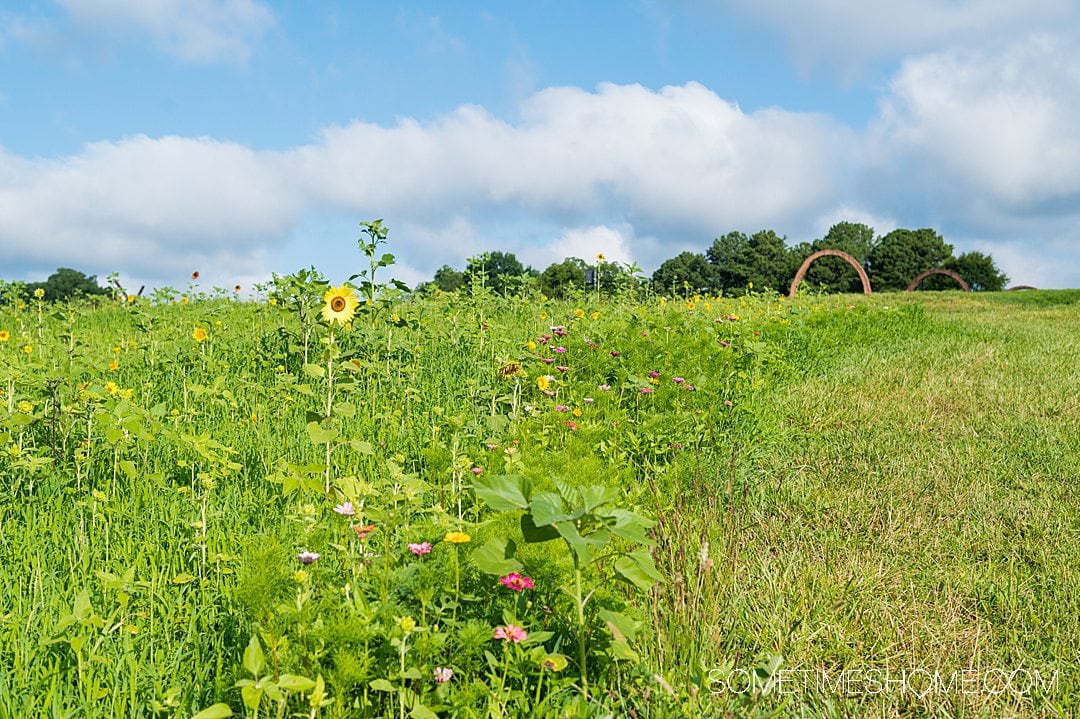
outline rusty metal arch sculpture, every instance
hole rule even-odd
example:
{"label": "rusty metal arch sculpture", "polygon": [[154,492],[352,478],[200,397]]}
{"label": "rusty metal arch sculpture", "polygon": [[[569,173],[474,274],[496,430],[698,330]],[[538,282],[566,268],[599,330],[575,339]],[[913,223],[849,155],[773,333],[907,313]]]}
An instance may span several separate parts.
{"label": "rusty metal arch sculpture", "polygon": [[825,256],[835,256],[840,257],[845,260],[855,268],[862,284],[864,294],[872,294],[870,282],[864,268],[850,255],[838,250],[826,249],[815,252],[806,258],[798,270],[792,283],[789,290],[789,297],[795,297],[798,286],[804,277],[810,265],[819,258]]}
{"label": "rusty metal arch sculpture", "polygon": [[970,287],[960,275],[951,270],[940,268],[935,268],[924,271],[914,278],[908,286],[905,291],[914,291],[919,284],[928,277],[932,275],[944,275],[952,278],[957,281],[965,292],[971,292]]}
{"label": "rusty metal arch sculpture", "polygon": [[1007,291],[1024,290],[1037,290],[1038,288],[1033,286],[1027,285],[1015,285],[1015,286],[1007,288]]}

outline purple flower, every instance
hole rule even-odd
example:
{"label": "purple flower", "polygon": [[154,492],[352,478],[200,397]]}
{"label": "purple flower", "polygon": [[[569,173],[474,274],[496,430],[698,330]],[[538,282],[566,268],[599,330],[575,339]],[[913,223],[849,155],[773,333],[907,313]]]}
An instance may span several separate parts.
{"label": "purple flower", "polygon": [[556,405],[554,409],[561,412],[569,411],[570,407],[566,405]]}
{"label": "purple flower", "polygon": [[681,377],[672,377],[672,381],[677,384],[685,383],[685,379]]}
{"label": "purple flower", "polygon": [[556,353],[564,353],[567,351],[565,347],[559,346],[557,347],[552,348],[552,351]]}
{"label": "purple flower", "polygon": [[656,371],[650,371],[647,375],[651,378],[656,378],[660,377],[660,373]]}
{"label": "purple flower", "polygon": [[444,684],[450,681],[454,673],[452,669],[447,667],[436,667],[433,671],[434,681],[438,684]]}
{"label": "purple flower", "polygon": [[334,507],[332,510],[342,516],[355,516],[355,508],[351,502],[347,501]]}
{"label": "purple flower", "polygon": [[643,394],[649,394],[653,392],[654,391],[652,387],[642,387],[639,391]]}
{"label": "purple flower", "polygon": [[297,560],[306,565],[314,563],[321,556],[317,553],[306,550],[304,550],[297,555]]}

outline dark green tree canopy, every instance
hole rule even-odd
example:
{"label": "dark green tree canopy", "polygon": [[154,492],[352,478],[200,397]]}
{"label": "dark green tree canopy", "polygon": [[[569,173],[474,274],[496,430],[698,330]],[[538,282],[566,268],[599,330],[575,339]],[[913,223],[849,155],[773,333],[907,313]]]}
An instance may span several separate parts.
{"label": "dark green tree canopy", "polygon": [[586,263],[578,258],[566,258],[562,262],[550,264],[540,275],[539,282],[541,292],[553,298],[563,298],[576,291],[583,291],[585,287],[585,274],[587,267]]}
{"label": "dark green tree canopy", "polygon": [[443,265],[435,273],[432,284],[438,289],[447,292],[456,291],[465,285],[466,280],[466,276],[464,272],[454,269],[447,265]]}
{"label": "dark green tree canopy", "polygon": [[996,265],[991,256],[975,251],[971,251],[946,261],[944,267],[957,273],[968,283],[972,291],[1002,291],[1009,279]]}
{"label": "dark green tree canopy", "polygon": [[32,296],[36,288],[44,290],[44,300],[49,301],[61,301],[80,296],[95,296],[108,295],[110,290],[99,286],[96,279],[96,275],[87,276],[82,272],[69,268],[59,268],[44,282],[30,283],[26,285],[26,292]]}
{"label": "dark green tree canopy", "polygon": [[654,291],[661,294],[673,294],[677,296],[685,294],[694,294],[700,291],[712,292],[716,289],[715,270],[703,254],[686,251],[665,261],[652,275],[652,283]]}
{"label": "dark green tree canopy", "polygon": [[513,253],[495,251],[481,254],[469,259],[465,272],[466,280],[470,282],[475,278],[481,275],[486,275],[485,283],[495,292],[503,295],[510,294],[519,288],[524,278],[537,275],[535,270],[523,266]]}
{"label": "dark green tree canopy", "polygon": [[[832,226],[824,237],[811,243],[800,243],[793,251],[798,261],[796,267],[812,254],[818,251],[828,249],[838,250],[850,255],[866,269],[867,259],[874,246],[874,230],[865,224],[846,222],[841,222]],[[862,292],[862,285],[855,269],[842,258],[827,256],[816,260],[809,268],[803,282],[812,287],[835,292]]]}
{"label": "dark green tree canopy", "polygon": [[742,293],[752,284],[758,289],[786,290],[797,267],[794,263],[796,258],[786,245],[785,239],[771,230],[762,230],[750,236],[740,232],[731,232],[715,240],[706,253],[707,260],[714,266],[716,288],[730,294]]}
{"label": "dark green tree canopy", "polygon": [[[869,274],[874,291],[891,290],[905,290],[912,279],[925,270],[942,267],[952,256],[953,248],[933,229],[924,228],[916,230],[900,229],[892,231],[880,240],[869,255]],[[927,288],[936,286],[928,280]]]}

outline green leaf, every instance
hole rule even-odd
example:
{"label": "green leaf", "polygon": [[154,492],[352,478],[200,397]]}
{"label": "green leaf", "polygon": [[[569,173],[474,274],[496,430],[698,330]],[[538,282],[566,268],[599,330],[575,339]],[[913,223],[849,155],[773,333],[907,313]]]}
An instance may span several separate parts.
{"label": "green leaf", "polygon": [[313,422],[307,423],[307,432],[313,444],[317,445],[328,444],[338,437],[339,432],[336,428],[326,429],[322,427],[319,423]]}
{"label": "green leaf", "polygon": [[128,479],[135,479],[137,475],[137,469],[135,463],[130,460],[121,460],[118,464],[119,467],[124,473]]}
{"label": "green leaf", "polygon": [[611,539],[611,534],[602,528],[587,535],[581,535],[572,521],[560,521],[553,525],[567,542],[583,566],[590,564],[598,551],[602,550]]}
{"label": "green leaf", "polygon": [[333,406],[333,410],[334,414],[344,417],[350,418],[355,417],[356,409],[354,405],[347,403],[342,403]]}
{"label": "green leaf", "polygon": [[248,672],[257,678],[261,673],[265,665],[265,657],[260,643],[256,635],[252,635],[243,655],[243,665]]}
{"label": "green leaf", "polygon": [[88,618],[93,614],[93,610],[88,590],[84,589],[76,597],[74,604],[73,614],[76,619],[80,621]]}
{"label": "green leaf", "polygon": [[534,522],[539,526],[544,526],[552,524],[557,521],[571,519],[570,515],[564,513],[562,498],[557,494],[550,492],[540,492],[533,495],[529,507]]}
{"label": "green leaf", "polygon": [[607,504],[617,499],[620,494],[620,490],[614,487],[608,487],[592,485],[580,489],[580,494],[584,508],[587,512],[591,512],[602,505]]}
{"label": "green leaf", "polygon": [[372,690],[379,691],[394,692],[395,688],[392,683],[385,679],[375,679],[370,682],[369,686]]}
{"label": "green leaf", "polygon": [[643,548],[637,551],[623,556],[616,560],[614,567],[619,577],[644,591],[651,589],[654,584],[664,581],[664,577],[656,568],[653,560],[647,549]]}
{"label": "green leaf", "polygon": [[526,478],[516,475],[493,475],[484,477],[478,477],[473,482],[473,488],[478,497],[482,499],[493,509],[500,511],[509,511],[529,508],[530,482]]}
{"label": "green leaf", "polygon": [[326,372],[325,368],[320,365],[310,364],[311,363],[303,365],[303,369],[304,373],[313,378],[317,379],[321,379],[325,376]]}
{"label": "green leaf", "polygon": [[192,719],[223,719],[234,716],[233,710],[226,703],[217,703],[201,711],[193,716]]}
{"label": "green leaf", "polygon": [[367,455],[374,455],[374,450],[373,445],[369,442],[365,440],[358,440],[354,439],[349,441],[349,446],[355,451],[360,454]]}
{"label": "green leaf", "polygon": [[471,556],[473,563],[480,571],[497,576],[519,571],[523,565],[513,557],[516,550],[516,546],[512,539],[498,537],[490,539],[474,551]]}
{"label": "green leaf", "polygon": [[438,715],[422,704],[417,703],[410,712],[410,716],[414,719],[438,719]]}
{"label": "green leaf", "polygon": [[278,688],[290,691],[305,692],[309,691],[315,687],[316,683],[314,680],[302,676],[289,674],[282,674],[277,682]]}
{"label": "green leaf", "polygon": [[604,513],[604,517],[615,520],[607,525],[609,530],[617,536],[634,542],[652,547],[657,545],[647,534],[647,529],[656,523],[634,512],[622,509],[614,509]]}
{"label": "green leaf", "polygon": [[606,624],[614,639],[632,641],[636,640],[636,636],[638,630],[636,622],[632,619],[624,614],[612,610],[604,609],[599,609],[599,615]]}
{"label": "green leaf", "polygon": [[551,526],[537,527],[531,514],[527,513],[521,516],[520,525],[523,536],[526,542],[531,543],[539,543],[554,540],[560,538],[560,533],[555,527]]}

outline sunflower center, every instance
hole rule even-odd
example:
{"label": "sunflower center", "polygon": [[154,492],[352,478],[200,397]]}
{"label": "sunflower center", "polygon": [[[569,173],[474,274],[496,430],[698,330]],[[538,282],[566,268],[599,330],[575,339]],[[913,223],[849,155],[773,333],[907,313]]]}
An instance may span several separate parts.
{"label": "sunflower center", "polygon": [[346,306],[346,301],[343,297],[337,296],[332,298],[330,304],[330,308],[335,312],[341,312],[345,310]]}

